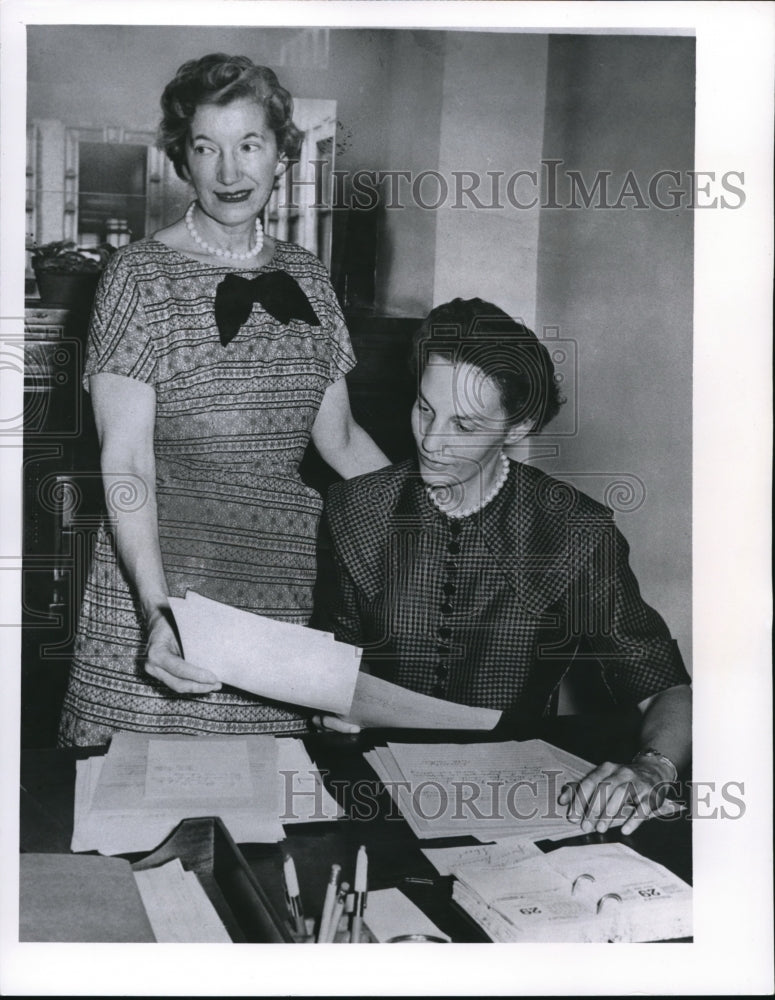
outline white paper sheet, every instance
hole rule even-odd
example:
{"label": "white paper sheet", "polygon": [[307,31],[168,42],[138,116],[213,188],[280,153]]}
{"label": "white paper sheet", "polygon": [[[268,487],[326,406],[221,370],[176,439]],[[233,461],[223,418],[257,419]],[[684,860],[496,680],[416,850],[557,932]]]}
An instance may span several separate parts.
{"label": "white paper sheet", "polygon": [[134,872],[134,877],[157,942],[162,943],[232,943],[232,940],[194,872],[185,870],[178,858],[158,867]]}
{"label": "white paper sheet", "polygon": [[496,710],[467,706],[420,694],[361,671],[358,676],[351,708],[347,717],[362,726],[438,729],[490,730],[497,725],[502,713]]}
{"label": "white paper sheet", "polygon": [[147,764],[144,794],[145,801],[185,798],[198,802],[203,800],[209,802],[226,798],[249,798],[253,792],[247,743],[222,740],[208,740],[203,742],[187,741],[184,754],[180,753],[177,742],[152,738],[148,744]]}
{"label": "white paper sheet", "polygon": [[484,867],[499,868],[508,867],[527,857],[541,855],[541,851],[534,842],[519,836],[502,842],[458,847],[422,849],[422,852],[442,876],[454,874],[455,870],[462,865],[479,865]]}
{"label": "white paper sheet", "polygon": [[[121,732],[114,735],[107,756],[91,759],[77,770],[75,819],[71,850],[96,850],[105,855],[151,850],[160,844],[184,817],[219,815],[236,842],[277,842],[285,837],[279,820],[280,800],[276,742],[272,736],[219,737],[149,736],[145,734]],[[173,781],[166,796],[145,794],[148,787],[156,791],[160,789],[159,776],[154,773],[153,762],[163,761],[165,784],[178,773],[192,776],[185,766],[190,754],[205,754],[208,746],[213,748],[212,762],[218,762],[225,775],[224,788],[218,786],[217,771],[212,768],[208,771],[209,796],[197,794],[194,778],[177,789]],[[234,781],[235,765],[247,755],[248,772]],[[156,743],[168,744],[163,749],[150,749]],[[234,794],[240,789],[247,790],[244,794]],[[149,755],[153,764],[149,772]]]}
{"label": "white paper sheet", "polygon": [[169,602],[180,634],[184,659],[215,674],[222,682],[269,699],[344,715],[350,710],[362,651],[356,647],[335,641],[330,634],[243,611],[188,591],[184,599],[170,598]]}
{"label": "white paper sheet", "polygon": [[368,892],[364,922],[378,942],[383,943],[398,936],[415,935],[424,935],[450,941],[449,937],[441,932],[437,926],[410,900],[399,890],[395,888]]}
{"label": "white paper sheet", "polygon": [[472,835],[486,841],[516,834],[535,841],[561,834],[576,836],[579,828],[567,819],[566,810],[556,802],[563,783],[581,776],[592,767],[581,760],[579,768],[564,756],[560,761],[554,754],[554,748],[540,739],[522,742],[463,744],[409,744],[393,743],[365,754],[365,758],[374,768],[417,836],[421,838]]}
{"label": "white paper sheet", "polygon": [[[111,754],[77,761],[72,852],[99,850],[102,855],[151,850],[164,840],[182,818],[195,815],[220,815],[236,842],[274,842],[284,838],[281,824],[337,820],[344,812],[324,786],[319,772],[299,738],[251,737],[150,737],[137,734],[117,734],[114,740],[127,773],[115,775],[116,761],[111,760],[108,782],[102,782],[103,769]],[[274,752],[264,760],[251,751],[248,739],[267,745]],[[200,766],[206,782],[200,789],[197,784],[196,774]],[[95,793],[99,787],[102,806],[94,809]],[[223,784],[217,783],[218,768],[227,776]],[[250,781],[245,777],[244,764],[247,759]],[[148,747],[143,757],[142,744]]]}
{"label": "white paper sheet", "polygon": [[319,771],[310,758],[301,740],[297,738],[277,737],[280,820],[283,824],[327,820],[334,820],[344,815],[344,811],[325,788]]}

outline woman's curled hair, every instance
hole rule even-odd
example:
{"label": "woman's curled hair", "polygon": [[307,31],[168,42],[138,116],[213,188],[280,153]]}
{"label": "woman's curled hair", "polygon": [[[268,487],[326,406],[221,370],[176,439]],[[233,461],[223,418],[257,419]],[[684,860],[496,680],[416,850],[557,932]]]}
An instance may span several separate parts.
{"label": "woman's curled hair", "polygon": [[289,92],[279,84],[276,74],[270,68],[254,64],[248,57],[216,53],[182,63],[174,78],[166,85],[161,98],[162,118],[157,135],[158,145],[170,159],[178,176],[184,180],[188,179],[186,169],[186,149],[191,121],[199,105],[208,104],[224,106],[239,98],[250,98],[264,108],[268,127],[272,129],[276,137],[278,152],[290,161],[298,159],[303,135],[292,120],[293,101]]}
{"label": "woman's curled hair", "polygon": [[556,416],[564,400],[560,393],[550,353],[533,332],[492,303],[476,298],[467,300],[457,298],[433,309],[415,334],[411,364],[419,381],[430,356],[435,355],[456,364],[468,363],[495,381],[509,425],[530,422],[533,433],[539,431]]}

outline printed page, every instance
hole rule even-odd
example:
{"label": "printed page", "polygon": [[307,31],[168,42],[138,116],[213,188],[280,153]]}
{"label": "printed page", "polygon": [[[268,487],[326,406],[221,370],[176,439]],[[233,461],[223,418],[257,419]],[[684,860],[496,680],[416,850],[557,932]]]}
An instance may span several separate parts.
{"label": "printed page", "polygon": [[548,743],[534,741],[459,745],[455,744],[414,745],[390,743],[389,747],[401,776],[409,783],[411,794],[404,797],[418,817],[418,826],[445,825],[452,830],[468,825],[478,835],[488,835],[491,839],[500,831],[509,827],[537,839],[559,832],[577,830],[566,817],[566,808],[558,806],[557,799],[564,782],[578,778],[583,772],[556,760]]}
{"label": "printed page", "polygon": [[[398,805],[407,822],[419,838],[455,836],[473,836],[483,841],[516,835],[533,841],[564,833],[569,836],[577,835],[578,829],[566,819],[565,809],[552,804],[547,808],[538,808],[538,795],[525,811],[524,803],[517,809],[515,792],[511,784],[489,776],[479,778],[471,777],[475,772],[470,770],[461,778],[440,777],[441,771],[430,768],[421,770],[411,777],[402,770],[389,749],[378,748],[364,755]],[[466,746],[454,745],[456,756],[446,762],[455,775],[454,760],[465,761]],[[418,747],[426,752],[438,749],[439,745]]]}
{"label": "printed page", "polygon": [[[151,735],[139,733],[119,732],[114,735],[107,753],[92,804],[94,810],[154,807],[162,801],[170,805],[195,808],[204,806],[245,805],[260,798],[266,807],[276,801],[277,748],[273,736],[249,736],[241,737],[199,736],[195,737]],[[198,788],[195,773],[198,766],[202,766],[207,785],[207,795]],[[267,802],[266,788],[272,788],[274,799]],[[200,811],[188,815],[208,815]]]}
{"label": "printed page", "polygon": [[547,861],[556,870],[574,881],[583,872],[585,891],[593,897],[595,904],[608,897],[614,915],[619,914],[617,932],[623,940],[641,941],[690,936],[692,932],[692,888],[663,866],[645,857],[623,844],[614,843],[561,848],[547,855]]}
{"label": "printed page", "polygon": [[[71,850],[97,850],[106,855],[150,850],[158,846],[182,819],[195,816],[219,815],[236,842],[277,842],[285,837],[279,820],[280,796],[276,741],[273,736],[212,737],[152,736],[122,732],[114,735],[107,756],[90,759],[91,764],[77,770],[75,822]],[[207,794],[197,787],[196,770],[190,767],[192,759],[204,767]]]}
{"label": "printed page", "polygon": [[180,800],[210,803],[227,799],[243,800],[250,797],[253,791],[247,745],[245,741],[220,740],[186,741],[184,745],[174,741],[151,739],[148,744],[147,763],[145,779],[144,800],[148,802],[160,800],[169,805]]}

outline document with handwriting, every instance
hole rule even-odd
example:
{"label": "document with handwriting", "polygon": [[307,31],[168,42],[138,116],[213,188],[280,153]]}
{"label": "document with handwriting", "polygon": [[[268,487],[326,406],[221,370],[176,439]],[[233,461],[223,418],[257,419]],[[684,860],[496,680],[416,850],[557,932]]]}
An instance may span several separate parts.
{"label": "document with handwriting", "polygon": [[[115,854],[154,849],[184,817],[219,815],[237,842],[277,842],[285,836],[278,817],[281,807],[277,744],[273,736],[218,737],[204,736],[192,737],[152,735],[123,732],[114,734],[107,755],[77,762],[72,851],[98,850],[101,854]],[[201,769],[202,783],[197,779]]]}
{"label": "document with handwriting", "polygon": [[531,840],[578,835],[578,826],[567,819],[567,809],[558,805],[557,799],[564,782],[579,779],[592,766],[567,754],[555,755],[555,748],[540,739],[521,742],[458,744],[407,744],[390,742],[387,747],[378,747],[364,755],[384,783],[417,836],[421,838],[472,835],[484,841],[517,835]]}

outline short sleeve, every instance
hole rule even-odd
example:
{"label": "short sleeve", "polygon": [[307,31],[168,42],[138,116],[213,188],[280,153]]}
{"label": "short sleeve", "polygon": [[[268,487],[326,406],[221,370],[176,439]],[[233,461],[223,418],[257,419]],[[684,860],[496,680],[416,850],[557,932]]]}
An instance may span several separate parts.
{"label": "short sleeve", "polygon": [[[662,617],[642,599],[638,582],[629,564],[629,545],[612,521],[603,532],[586,572],[586,612],[581,615],[587,623],[586,639],[601,666],[604,680],[618,704],[635,704],[670,687],[691,682],[677,645]],[[581,603],[577,600],[577,608],[584,608],[584,594]]]}
{"label": "short sleeve", "polygon": [[334,382],[343,377],[354,368],[357,362],[353,349],[351,341],[344,317],[330,285],[331,290],[332,306],[331,310],[332,316],[331,335],[330,333],[331,347],[330,381]]}
{"label": "short sleeve", "polygon": [[103,372],[125,376],[149,383],[155,382],[156,357],[147,322],[141,295],[141,288],[133,269],[131,256],[116,254],[111,260],[102,275],[95,298],[90,325],[83,379],[84,387],[88,389],[89,376]]}
{"label": "short sleeve", "polygon": [[307,278],[311,281],[312,291],[311,302],[328,340],[329,360],[329,378],[332,383],[339,380],[355,367],[357,360],[354,353],[344,316],[326,270],[322,263],[308,251],[304,251],[307,267]]}

